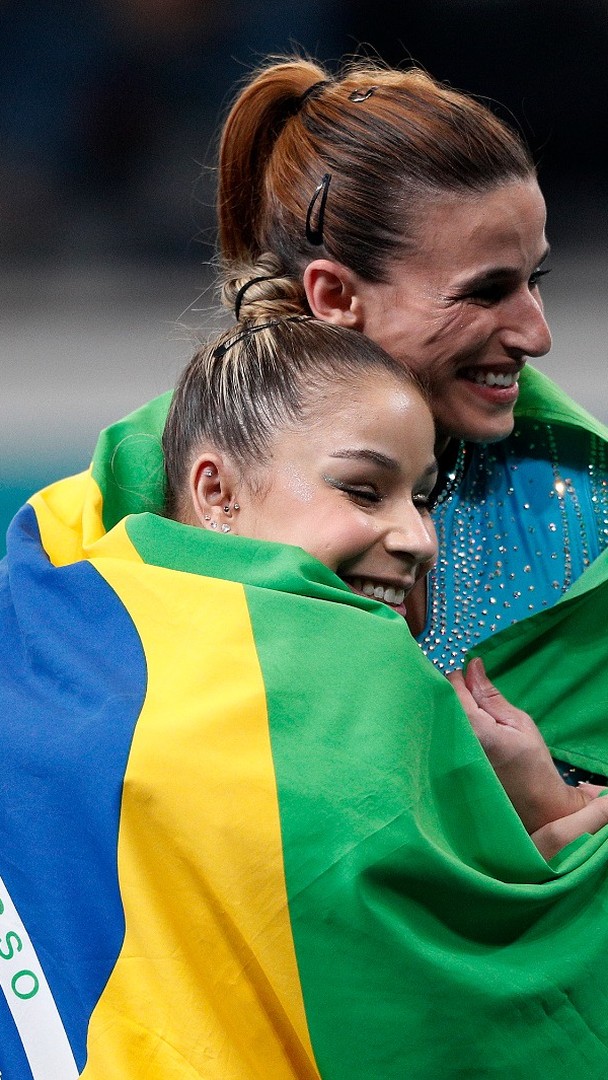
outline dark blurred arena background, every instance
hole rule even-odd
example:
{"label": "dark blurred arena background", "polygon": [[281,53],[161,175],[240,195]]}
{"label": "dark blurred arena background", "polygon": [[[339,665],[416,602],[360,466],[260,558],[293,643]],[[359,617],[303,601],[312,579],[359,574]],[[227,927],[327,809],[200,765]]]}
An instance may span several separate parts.
{"label": "dark blurred arena background", "polygon": [[0,277],[2,282],[0,436],[0,550],[8,517],[31,490],[65,473],[86,467],[99,429],[170,385],[191,351],[192,338],[221,324],[211,286],[214,249],[214,159],[217,130],[237,83],[267,54],[299,49],[335,66],[341,56],[362,51],[398,65],[413,59],[439,78],[499,104],[501,114],[517,124],[534,150],[549,209],[552,273],[542,288],[554,335],[554,349],[539,365],[603,420],[608,421],[608,381],[605,376],[608,186],[606,165],[607,127],[608,0],[257,0],[0,0]]}

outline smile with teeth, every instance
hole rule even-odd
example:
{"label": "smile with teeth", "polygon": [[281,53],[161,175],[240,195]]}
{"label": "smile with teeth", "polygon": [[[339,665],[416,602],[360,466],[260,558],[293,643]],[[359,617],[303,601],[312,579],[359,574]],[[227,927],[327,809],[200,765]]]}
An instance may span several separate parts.
{"label": "smile with teeth", "polygon": [[492,387],[496,386],[501,387],[510,387],[519,381],[519,372],[504,373],[498,372],[487,372],[476,370],[471,370],[466,373],[466,377],[477,384]]}
{"label": "smile with teeth", "polygon": [[353,579],[351,585],[354,590],[366,596],[383,601],[391,605],[398,606],[403,603],[406,593],[404,588],[383,585],[366,579]]}

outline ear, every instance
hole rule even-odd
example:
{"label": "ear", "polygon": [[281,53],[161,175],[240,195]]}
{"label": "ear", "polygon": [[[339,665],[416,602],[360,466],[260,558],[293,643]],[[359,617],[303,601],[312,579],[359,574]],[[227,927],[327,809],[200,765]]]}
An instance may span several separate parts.
{"label": "ear", "polygon": [[363,326],[363,308],[359,288],[358,276],[338,262],[324,259],[317,259],[308,264],[303,274],[303,282],[309,306],[314,316],[319,319],[336,325],[361,330]]}
{"label": "ear", "polygon": [[191,468],[189,476],[189,487],[190,505],[193,519],[192,523],[211,530],[226,532],[234,531],[234,512],[239,509],[235,500],[235,490],[236,474],[234,468],[221,455],[211,451],[204,451],[196,459]]}

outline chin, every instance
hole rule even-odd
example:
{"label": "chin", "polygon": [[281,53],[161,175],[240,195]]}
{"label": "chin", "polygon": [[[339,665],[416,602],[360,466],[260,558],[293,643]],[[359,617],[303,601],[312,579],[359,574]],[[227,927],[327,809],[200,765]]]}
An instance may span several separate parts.
{"label": "chin", "polygon": [[460,418],[452,416],[450,423],[444,426],[438,417],[436,421],[437,437],[438,444],[454,439],[462,439],[468,442],[477,443],[491,443],[498,442],[506,438],[512,433],[515,421],[513,411],[511,410],[506,414],[489,418],[487,416],[474,418],[470,416]]}
{"label": "chin", "polygon": [[493,424],[482,424],[472,428],[471,433],[463,436],[467,441],[479,443],[486,443],[490,444],[505,439],[512,434],[515,422],[513,413],[510,413],[508,417],[500,420]]}

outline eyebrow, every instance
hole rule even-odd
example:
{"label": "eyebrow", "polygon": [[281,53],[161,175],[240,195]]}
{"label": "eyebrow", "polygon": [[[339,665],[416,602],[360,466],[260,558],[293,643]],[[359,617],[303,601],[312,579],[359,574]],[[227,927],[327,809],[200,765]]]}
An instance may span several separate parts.
{"label": "eyebrow", "polygon": [[[469,288],[473,288],[481,284],[492,282],[500,282],[510,280],[517,271],[515,267],[504,267],[499,266],[495,267],[491,267],[475,275],[464,282],[462,287]],[[535,264],[535,268],[541,267],[548,257],[550,253],[550,246],[548,243],[542,254]]]}
{"label": "eyebrow", "polygon": [[[358,449],[345,449],[336,451],[330,455],[333,458],[352,460],[368,461],[390,471],[396,471],[400,468],[400,464],[394,459],[378,451],[366,448]],[[423,477],[430,476],[438,472],[438,463],[434,457],[426,467],[422,474]]]}
{"label": "eyebrow", "polygon": [[366,448],[358,449],[344,449],[333,452],[330,456],[333,458],[353,460],[368,461],[388,470],[395,471],[399,468],[399,463],[394,459],[377,451]]}

